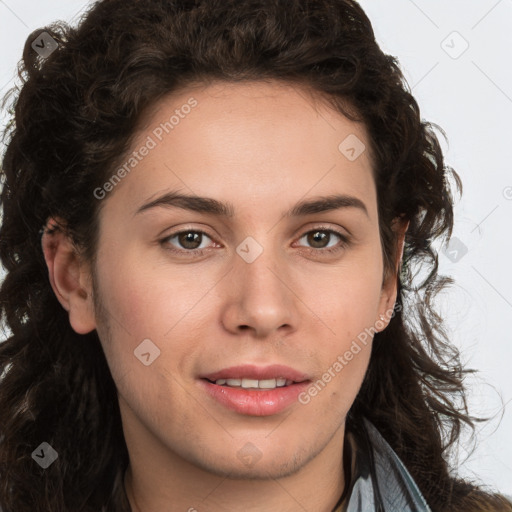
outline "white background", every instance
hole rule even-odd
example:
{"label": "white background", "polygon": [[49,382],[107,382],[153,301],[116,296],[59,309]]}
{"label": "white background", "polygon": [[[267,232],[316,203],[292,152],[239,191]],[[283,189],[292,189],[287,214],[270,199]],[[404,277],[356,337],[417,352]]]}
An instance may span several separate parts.
{"label": "white background", "polygon": [[[377,38],[384,51],[397,57],[421,109],[422,117],[440,125],[447,133],[449,145],[443,143],[447,161],[461,176],[464,188],[462,199],[457,202],[454,241],[446,254],[440,253],[440,273],[452,275],[457,285],[443,295],[440,305],[450,328],[453,341],[461,348],[464,362],[470,367],[479,370],[478,375],[467,380],[471,387],[470,403],[472,414],[492,416],[494,420],[478,426],[477,449],[468,457],[472,444],[466,439],[458,453],[462,474],[512,495],[512,345],[512,272],[510,268],[512,249],[512,174],[510,170],[512,139],[512,0],[380,0],[361,0],[361,4],[373,23]],[[16,64],[20,57],[25,39],[32,30],[59,19],[74,23],[89,3],[75,0],[0,0],[0,95],[4,95],[13,83]]]}

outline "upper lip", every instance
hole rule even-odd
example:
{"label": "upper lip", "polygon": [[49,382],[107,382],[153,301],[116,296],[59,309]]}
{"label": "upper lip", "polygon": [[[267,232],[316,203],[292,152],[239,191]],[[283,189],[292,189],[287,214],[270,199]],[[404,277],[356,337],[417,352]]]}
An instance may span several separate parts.
{"label": "upper lip", "polygon": [[244,365],[234,366],[201,376],[203,378],[213,381],[220,379],[239,379],[246,378],[259,380],[283,378],[297,382],[301,382],[308,380],[308,376],[304,373],[284,365],[276,364],[262,367],[254,365]]}

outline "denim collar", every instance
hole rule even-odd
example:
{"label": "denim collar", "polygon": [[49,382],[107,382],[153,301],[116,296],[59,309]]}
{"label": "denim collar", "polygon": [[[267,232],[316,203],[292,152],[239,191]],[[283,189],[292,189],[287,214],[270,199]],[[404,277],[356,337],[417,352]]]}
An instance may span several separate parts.
{"label": "denim collar", "polygon": [[351,474],[349,486],[340,500],[342,504],[337,506],[332,512],[432,512],[413,479],[398,456],[370,421],[364,418],[362,428],[356,432],[346,431],[345,449],[349,449],[350,470]]}

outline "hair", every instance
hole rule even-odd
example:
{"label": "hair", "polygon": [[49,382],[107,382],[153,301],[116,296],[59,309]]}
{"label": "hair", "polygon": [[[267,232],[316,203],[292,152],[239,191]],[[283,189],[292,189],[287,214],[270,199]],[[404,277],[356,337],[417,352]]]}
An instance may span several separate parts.
{"label": "hair", "polygon": [[[439,275],[434,241],[450,239],[453,225],[453,189],[461,190],[460,177],[445,163],[434,125],[421,120],[419,108],[394,57],[383,53],[376,42],[370,21],[354,0],[105,0],[92,4],[75,29],[62,21],[34,31],[26,40],[18,75],[22,83],[5,97],[4,107],[11,97],[11,120],[4,132],[6,143],[2,166],[0,259],[7,272],[0,288],[1,319],[12,332],[0,346],[0,508],[5,512],[128,512],[130,508],[122,482],[128,459],[115,387],[96,331],[81,336],[72,330],[67,314],[52,291],[41,246],[41,229],[50,217],[63,219],[54,229],[65,231],[86,261],[95,263],[101,202],[92,196],[129,152],[143,114],[161,98],[180,89],[216,81],[236,82],[277,80],[312,91],[340,113],[366,126],[371,143],[385,274],[394,270],[398,239],[392,220],[410,221],[399,276],[397,306],[388,327],[375,335],[368,370],[347,418],[347,425],[357,429],[364,417],[372,421],[406,465],[433,511],[512,511],[512,505],[501,496],[458,477],[448,458],[463,429],[480,420],[469,415],[463,379],[471,371],[462,367],[458,350],[451,344],[432,300],[452,280]],[[42,470],[30,455],[44,441],[58,452],[58,462]],[[46,31],[59,45],[44,59],[30,45]]]}

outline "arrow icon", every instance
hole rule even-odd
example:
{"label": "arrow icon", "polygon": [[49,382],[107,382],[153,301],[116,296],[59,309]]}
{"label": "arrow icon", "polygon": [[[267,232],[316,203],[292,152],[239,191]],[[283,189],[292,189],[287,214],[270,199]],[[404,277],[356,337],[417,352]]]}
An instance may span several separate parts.
{"label": "arrow icon", "polygon": [[31,454],[32,459],[38,464],[41,468],[46,469],[58,458],[58,454],[48,442],[42,442]]}
{"label": "arrow icon", "polygon": [[45,58],[49,57],[59,46],[56,40],[47,32],[42,32],[44,33],[39,34],[35,40],[31,43],[31,47],[38,53],[40,57]]}
{"label": "arrow icon", "polygon": [[136,348],[134,351],[134,355],[146,366],[150,365],[159,357],[161,352],[159,348],[149,339],[144,339]]}
{"label": "arrow icon", "polygon": [[443,50],[450,58],[454,59],[458,59],[469,48],[469,44],[467,40],[457,31],[453,31],[442,41],[440,45]]}
{"label": "arrow icon", "polygon": [[237,456],[241,462],[243,462],[246,466],[251,467],[259,461],[262,457],[262,452],[252,443],[248,442],[237,452]]}
{"label": "arrow icon", "polygon": [[253,457],[250,455],[244,455],[246,456],[242,456],[242,459],[245,464],[249,466],[252,465],[253,461]]}
{"label": "arrow icon", "polygon": [[453,237],[450,241],[448,248],[443,249],[443,253],[448,259],[454,263],[456,263],[462,259],[466,255],[468,251],[468,247],[457,237]]}
{"label": "arrow icon", "polygon": [[249,236],[247,237],[237,246],[236,251],[240,256],[247,263],[251,263],[259,257],[263,251],[263,247],[253,238]]}
{"label": "arrow icon", "polygon": [[350,134],[339,144],[338,149],[347,159],[352,162],[356,160],[366,149],[365,145],[362,140],[358,138],[355,134]]}

